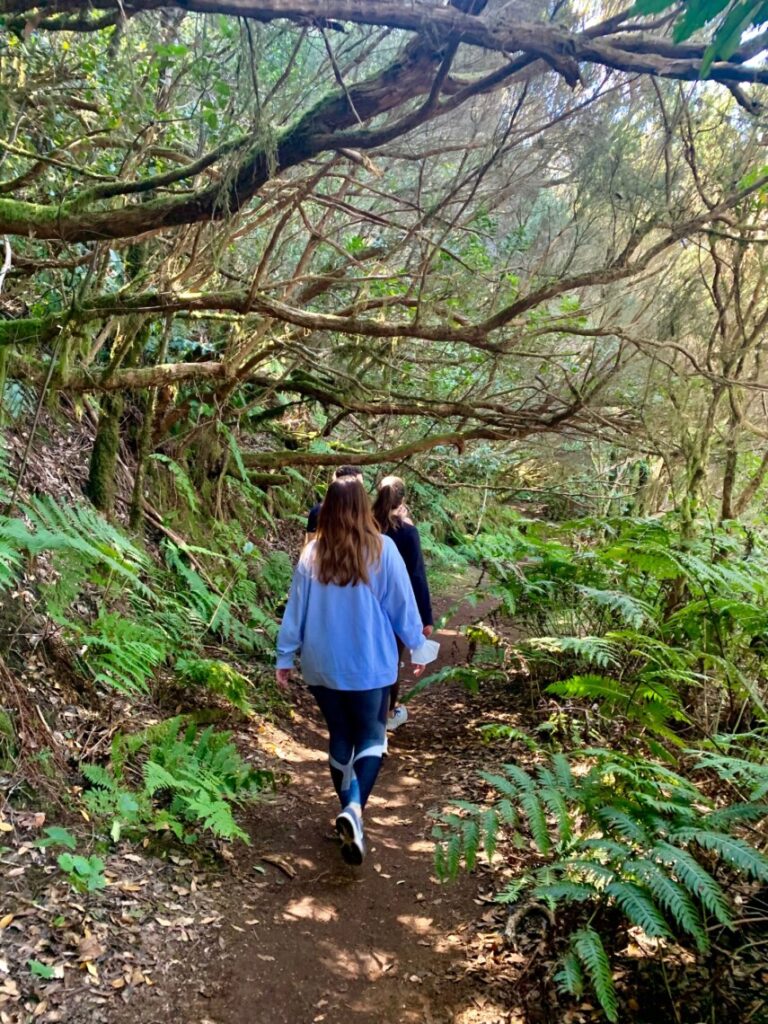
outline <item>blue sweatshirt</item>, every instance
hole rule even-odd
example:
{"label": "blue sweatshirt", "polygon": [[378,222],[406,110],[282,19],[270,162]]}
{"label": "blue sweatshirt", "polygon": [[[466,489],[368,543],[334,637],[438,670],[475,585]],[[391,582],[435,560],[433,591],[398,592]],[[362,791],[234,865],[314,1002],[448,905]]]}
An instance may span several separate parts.
{"label": "blue sweatshirt", "polygon": [[363,691],[393,684],[398,673],[397,635],[407,648],[416,649],[423,643],[422,622],[405,565],[392,540],[382,536],[381,561],[369,567],[369,584],[346,585],[322,584],[313,575],[314,540],[305,547],[295,572],[277,643],[277,668],[292,668],[296,652],[301,651],[301,670],[307,684],[338,690]]}

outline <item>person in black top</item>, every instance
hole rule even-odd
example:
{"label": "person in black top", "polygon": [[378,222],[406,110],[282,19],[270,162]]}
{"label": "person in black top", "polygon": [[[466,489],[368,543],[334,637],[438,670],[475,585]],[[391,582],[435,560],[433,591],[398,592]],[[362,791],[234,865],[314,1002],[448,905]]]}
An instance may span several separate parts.
{"label": "person in black top", "polygon": [[[399,477],[389,476],[381,480],[373,509],[373,514],[382,532],[393,540],[406,566],[422,621],[424,637],[430,637],[433,631],[434,620],[423,555],[418,530],[411,521],[405,502],[405,485]],[[387,727],[391,732],[407,720],[407,709],[402,705],[398,705],[399,680],[390,688],[390,711]]]}
{"label": "person in black top", "polygon": [[[308,514],[305,537],[305,545],[315,538],[318,526],[318,519],[322,503],[317,503],[310,510]],[[345,465],[339,467],[334,471],[333,478],[334,481],[346,478],[355,477],[359,479],[362,484],[363,476],[361,469],[357,466]]]}

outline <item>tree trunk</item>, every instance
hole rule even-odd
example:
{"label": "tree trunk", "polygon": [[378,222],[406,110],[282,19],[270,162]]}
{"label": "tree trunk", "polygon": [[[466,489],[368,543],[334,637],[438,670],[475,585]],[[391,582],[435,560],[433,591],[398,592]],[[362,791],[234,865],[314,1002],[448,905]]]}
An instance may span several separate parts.
{"label": "tree trunk", "polygon": [[91,455],[86,493],[97,509],[108,514],[113,511],[116,491],[115,476],[120,437],[120,421],[123,409],[123,397],[119,394],[107,394],[102,400],[98,428]]}
{"label": "tree trunk", "polygon": [[720,518],[720,524],[734,518],[733,500],[738,458],[735,442],[735,437],[729,437],[727,446],[722,491]]}

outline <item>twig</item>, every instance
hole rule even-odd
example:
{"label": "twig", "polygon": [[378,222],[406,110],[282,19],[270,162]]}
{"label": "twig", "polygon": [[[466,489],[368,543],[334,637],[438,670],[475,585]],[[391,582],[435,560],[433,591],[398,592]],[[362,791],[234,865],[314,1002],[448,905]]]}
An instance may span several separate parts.
{"label": "twig", "polygon": [[52,352],[47,374],[39,398],[20,467],[11,497],[5,509],[5,515],[10,515],[15,505],[20,488],[25,474],[31,449],[40,419],[46,395],[56,366],[56,362],[61,342],[64,335],[65,326],[62,325]]}
{"label": "twig", "polygon": [[358,123],[362,128],[363,122],[355,106],[350,93],[345,83],[339,67],[332,50],[330,43],[322,26],[319,26],[322,37],[333,69],[334,75],[347,100],[348,104]]}

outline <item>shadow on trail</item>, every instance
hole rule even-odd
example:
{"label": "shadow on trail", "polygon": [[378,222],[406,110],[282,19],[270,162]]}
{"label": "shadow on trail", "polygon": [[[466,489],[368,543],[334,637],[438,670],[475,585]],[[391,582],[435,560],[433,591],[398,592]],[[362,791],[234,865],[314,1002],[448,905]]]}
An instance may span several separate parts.
{"label": "shadow on trail", "polygon": [[[464,693],[444,683],[413,701],[409,723],[390,738],[391,749],[366,812],[368,855],[362,868],[351,869],[342,862],[331,824],[337,808],[328,773],[325,730],[309,693],[298,688],[295,729],[274,735],[274,748],[291,774],[291,785],[273,801],[255,807],[249,826],[253,844],[238,856],[232,877],[222,882],[220,910],[226,919],[216,947],[191,950],[189,960],[154,998],[153,1017],[185,1024],[313,1024],[337,1020],[341,1012],[350,1024],[490,1024],[510,1018],[483,993],[481,982],[466,974],[464,963],[472,922],[478,917],[477,879],[464,877],[451,886],[440,886],[433,873],[432,811],[466,792],[464,781],[472,770],[468,716]],[[465,658],[466,648],[456,626],[479,616],[483,610],[464,608],[441,636],[441,656],[432,671]]]}

